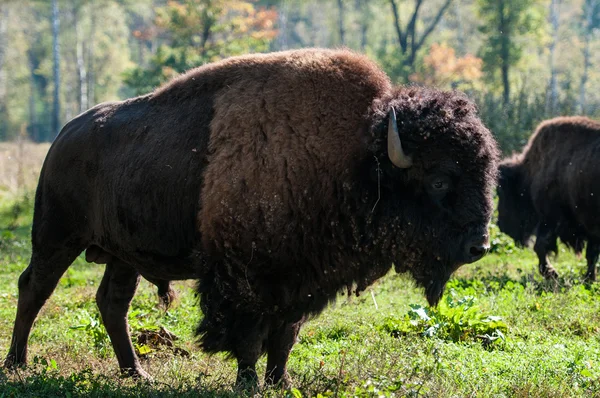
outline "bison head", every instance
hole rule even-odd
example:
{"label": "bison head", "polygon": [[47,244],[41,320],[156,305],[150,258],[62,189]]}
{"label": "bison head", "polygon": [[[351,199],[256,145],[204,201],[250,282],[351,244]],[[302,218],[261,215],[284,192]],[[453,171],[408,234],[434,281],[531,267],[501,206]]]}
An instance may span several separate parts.
{"label": "bison head", "polygon": [[499,167],[498,200],[498,226],[500,230],[510,236],[515,242],[520,247],[526,246],[537,225],[537,219],[535,210],[533,206],[527,185],[524,183],[523,174],[519,160],[508,160],[501,163]]}
{"label": "bison head", "polygon": [[493,192],[496,180],[498,152],[495,140],[477,116],[475,106],[463,94],[420,88],[400,89],[388,103],[380,109],[380,122],[375,127],[388,134],[380,150],[388,157],[381,162],[381,175],[377,175],[381,187],[382,235],[391,235],[393,261],[398,272],[410,272],[420,286],[424,286],[429,304],[435,305],[441,297],[446,283],[453,272],[461,265],[478,261],[489,249],[488,226],[493,210]]}

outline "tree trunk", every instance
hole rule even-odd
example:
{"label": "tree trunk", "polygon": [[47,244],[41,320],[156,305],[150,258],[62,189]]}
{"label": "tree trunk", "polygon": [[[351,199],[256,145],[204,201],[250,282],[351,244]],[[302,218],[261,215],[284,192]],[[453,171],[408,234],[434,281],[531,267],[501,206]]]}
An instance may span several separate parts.
{"label": "tree trunk", "polygon": [[454,2],[454,12],[456,17],[457,29],[457,54],[460,56],[464,56],[466,53],[466,42],[463,27],[462,15],[462,11],[460,2]]}
{"label": "tree trunk", "polygon": [[95,56],[94,49],[94,42],[96,26],[96,17],[97,9],[95,6],[94,2],[90,2],[90,29],[88,41],[87,56],[87,97],[88,107],[92,106],[96,104],[95,91],[95,84],[94,61]]}
{"label": "tree trunk", "polygon": [[88,101],[87,74],[84,56],[84,42],[82,29],[78,15],[75,15],[74,21],[76,36],[76,62],[77,68],[78,90],[79,93],[78,98],[78,112],[80,113],[89,108]]}
{"label": "tree trunk", "polygon": [[345,11],[344,7],[343,0],[337,0],[338,8],[338,25],[340,40],[341,45],[345,45],[345,36],[344,17]]}
{"label": "tree trunk", "polygon": [[37,83],[35,73],[36,68],[36,64],[32,53],[28,51],[28,55],[30,78],[29,108],[29,130],[30,138],[34,141],[39,142],[44,138],[40,136],[38,121],[37,116],[36,103]]}
{"label": "tree trunk", "polygon": [[203,58],[207,53],[208,49],[207,45],[212,35],[212,29],[217,21],[215,17],[212,13],[209,13],[209,6],[205,6],[202,17],[202,24],[203,24],[201,37],[200,48],[200,53]]}
{"label": "tree trunk", "polygon": [[54,139],[59,132],[60,127],[60,99],[59,95],[60,91],[60,58],[59,49],[60,51],[59,42],[59,15],[58,0],[52,0],[52,26],[53,48],[53,80],[54,84],[53,103],[52,126],[52,132],[53,136],[48,138]]}
{"label": "tree trunk", "polygon": [[8,7],[6,4],[0,4],[0,140],[6,139],[8,135],[8,109],[6,104],[7,102],[7,88],[8,82],[5,64],[6,57],[8,25],[9,20]]}
{"label": "tree trunk", "polygon": [[360,49],[363,53],[366,48],[368,42],[367,37],[368,28],[372,17],[369,6],[367,0],[356,0],[355,7],[357,12],[359,16],[360,34]]}
{"label": "tree trunk", "polygon": [[415,0],[415,7],[406,29],[403,31],[400,22],[400,16],[398,7],[395,0],[390,0],[394,19],[394,27],[398,37],[401,52],[404,58],[404,63],[412,72],[416,59],[416,55],[423,45],[428,37],[435,29],[443,16],[452,2],[452,0],[446,0],[438,10],[432,21],[425,29],[419,38],[417,38],[417,27],[418,15],[424,0]]}
{"label": "tree trunk", "polygon": [[390,0],[391,5],[394,18],[394,27],[399,40],[400,50],[402,55],[406,55],[407,51],[407,41],[406,34],[402,30],[400,22],[400,16],[398,8],[395,0]]}
{"label": "tree trunk", "polygon": [[586,32],[584,43],[583,53],[584,63],[584,67],[583,72],[581,77],[580,88],[580,94],[578,110],[579,114],[585,114],[586,98],[586,86],[588,79],[589,70],[590,64],[590,39],[591,34]]}
{"label": "tree trunk", "polygon": [[593,31],[593,13],[596,4],[596,0],[590,0],[585,2],[584,9],[584,14],[586,18],[585,28],[584,45],[583,49],[584,67],[580,84],[580,95],[578,107],[578,114],[585,114],[586,100],[586,86],[588,79],[589,69],[591,65],[590,58],[590,47]]}
{"label": "tree trunk", "polygon": [[549,118],[556,114],[557,106],[557,99],[558,95],[557,90],[557,72],[555,62],[555,57],[556,47],[558,40],[559,18],[559,10],[560,0],[552,0],[550,7],[550,20],[552,28],[552,40],[549,47],[550,77],[546,106],[546,114]]}
{"label": "tree trunk", "polygon": [[497,4],[499,8],[499,14],[500,18],[499,23],[499,29],[501,33],[501,48],[500,52],[501,62],[501,73],[503,88],[503,104],[505,107],[509,104],[510,98],[510,83],[509,79],[510,57],[510,39],[509,35],[510,29],[509,24],[510,26],[511,21],[507,19],[506,0],[498,0]]}
{"label": "tree trunk", "polygon": [[7,45],[7,37],[9,16],[8,11],[8,6],[5,4],[0,4],[0,71],[4,63]]}
{"label": "tree trunk", "polygon": [[289,48],[288,39],[288,9],[287,2],[282,2],[279,7],[278,14],[278,23],[279,33],[277,37],[278,50],[286,50]]}

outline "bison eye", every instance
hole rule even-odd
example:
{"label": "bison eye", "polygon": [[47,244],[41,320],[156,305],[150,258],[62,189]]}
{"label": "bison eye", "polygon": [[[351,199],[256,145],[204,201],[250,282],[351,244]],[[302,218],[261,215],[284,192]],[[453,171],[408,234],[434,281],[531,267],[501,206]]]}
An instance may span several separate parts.
{"label": "bison eye", "polygon": [[447,191],[449,187],[449,183],[447,180],[440,178],[434,180],[431,184],[431,188],[435,191],[440,192]]}

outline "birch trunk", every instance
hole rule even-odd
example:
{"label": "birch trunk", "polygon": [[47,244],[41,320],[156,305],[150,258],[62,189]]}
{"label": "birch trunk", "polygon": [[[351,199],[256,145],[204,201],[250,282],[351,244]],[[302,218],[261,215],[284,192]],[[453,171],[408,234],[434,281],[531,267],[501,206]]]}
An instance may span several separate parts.
{"label": "birch trunk", "polygon": [[53,80],[54,84],[53,101],[52,124],[52,137],[47,137],[53,140],[55,136],[59,133],[60,127],[60,95],[59,97],[60,89],[60,55],[59,32],[59,15],[58,0],[52,0],[52,26],[53,48]]}
{"label": "birch trunk", "polygon": [[0,139],[5,139],[8,134],[8,109],[6,104],[7,102],[7,89],[8,79],[6,71],[5,63],[7,47],[7,38],[9,17],[8,6],[5,4],[0,4]]}
{"label": "birch trunk", "polygon": [[555,60],[556,46],[558,41],[559,19],[559,12],[560,0],[552,0],[550,7],[550,20],[552,28],[552,40],[549,46],[550,77],[546,105],[546,112],[547,116],[551,117],[555,115],[557,110],[558,95],[557,88],[557,72]]}

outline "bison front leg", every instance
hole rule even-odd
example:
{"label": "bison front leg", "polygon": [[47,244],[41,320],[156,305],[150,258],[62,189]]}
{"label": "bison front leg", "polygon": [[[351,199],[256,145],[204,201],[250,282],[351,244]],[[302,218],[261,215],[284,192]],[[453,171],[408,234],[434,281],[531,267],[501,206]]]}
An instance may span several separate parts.
{"label": "bison front leg", "polygon": [[236,382],[236,387],[241,390],[252,391],[258,389],[258,378],[256,370],[256,363],[263,352],[263,343],[266,339],[266,331],[263,317],[257,314],[242,313],[238,313],[236,321],[236,325],[234,333],[235,337],[235,344],[234,355],[237,359],[238,367]]}
{"label": "bison front leg", "polygon": [[4,362],[4,366],[9,368],[26,364],[28,338],[33,324],[40,310],[55,288],[60,278],[77,256],[83,250],[76,248],[63,248],[51,250],[49,246],[41,248],[34,244],[30,263],[21,275],[18,282],[19,293],[17,311],[9,353]]}
{"label": "bison front leg", "polygon": [[125,375],[150,379],[149,375],[143,370],[135,353],[129,332],[127,316],[129,306],[139,283],[140,275],[132,266],[114,258],[107,263],[103,279],[97,292],[96,299],[104,325],[111,340],[121,370]]}
{"label": "bison front leg", "polygon": [[586,257],[588,269],[585,275],[585,279],[592,282],[596,280],[596,264],[600,255],[600,241],[594,240],[589,240],[586,250]]}
{"label": "bison front leg", "polygon": [[539,273],[547,279],[554,279],[558,278],[558,273],[548,261],[548,253],[551,247],[555,247],[557,238],[553,228],[547,223],[540,223],[534,247],[534,250],[538,256],[539,264]]}
{"label": "bison front leg", "polygon": [[268,357],[265,378],[265,383],[269,385],[276,385],[281,383],[284,388],[289,388],[289,377],[287,373],[287,362],[292,348],[295,342],[304,319],[294,323],[285,323],[271,330],[267,350]]}

